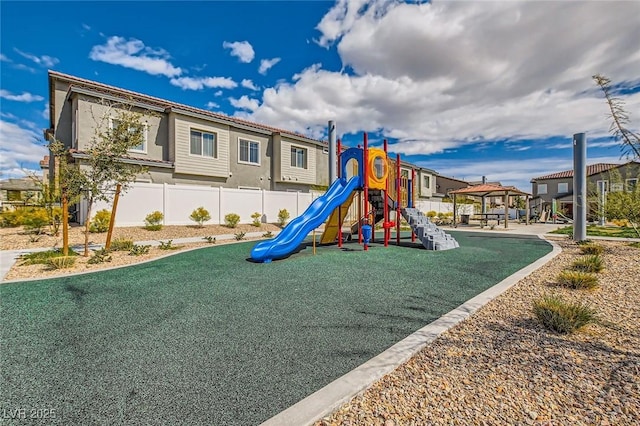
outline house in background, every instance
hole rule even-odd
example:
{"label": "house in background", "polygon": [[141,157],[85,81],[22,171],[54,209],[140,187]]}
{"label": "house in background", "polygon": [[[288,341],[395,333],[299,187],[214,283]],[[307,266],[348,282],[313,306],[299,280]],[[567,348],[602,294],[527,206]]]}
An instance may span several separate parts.
{"label": "house in background", "polygon": [[[324,142],[316,140],[288,131],[235,118],[53,71],[49,71],[49,102],[50,124],[45,133],[46,140],[58,140],[71,150],[73,158],[81,167],[99,122],[104,126],[112,125],[123,105],[145,115],[145,142],[130,151],[126,162],[144,166],[148,172],[138,176],[135,181],[153,183],[192,184],[231,188],[308,192],[315,185],[328,186],[328,145]],[[49,170],[55,170],[50,163]]]}
{"label": "house in background", "polygon": [[[555,199],[557,210],[569,218],[573,218],[573,170],[568,170],[531,179],[533,199],[530,205],[539,212],[552,211],[552,206]],[[626,191],[633,191],[637,187],[640,176],[640,161],[631,161],[623,164],[598,163],[587,166],[587,192],[596,195],[603,187],[605,192]]]}
{"label": "house in background", "polygon": [[449,192],[453,190],[465,188],[471,185],[469,182],[462,180],[437,174],[435,177],[436,182],[435,188],[434,197],[440,198],[444,198],[449,196]]}
{"label": "house in background", "polygon": [[23,178],[19,179],[9,179],[0,181],[0,203],[2,207],[14,206],[37,205],[42,197],[42,184],[34,178]]}

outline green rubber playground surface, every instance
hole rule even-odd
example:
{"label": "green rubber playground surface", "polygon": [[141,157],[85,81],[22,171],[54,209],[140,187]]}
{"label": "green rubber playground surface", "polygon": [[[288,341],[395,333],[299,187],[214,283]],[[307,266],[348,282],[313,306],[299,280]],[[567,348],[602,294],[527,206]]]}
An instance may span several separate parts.
{"label": "green rubber playground surface", "polygon": [[374,245],[366,253],[357,245],[318,247],[316,256],[308,246],[286,259],[263,265],[247,261],[254,242],[214,246],[127,268],[67,278],[0,285],[0,369],[0,409],[55,409],[57,424],[185,424],[252,425],[264,421],[361,364],[423,326],[551,251],[551,245],[534,237],[485,233],[451,232],[462,247],[444,252],[429,252],[405,239],[400,247]]}

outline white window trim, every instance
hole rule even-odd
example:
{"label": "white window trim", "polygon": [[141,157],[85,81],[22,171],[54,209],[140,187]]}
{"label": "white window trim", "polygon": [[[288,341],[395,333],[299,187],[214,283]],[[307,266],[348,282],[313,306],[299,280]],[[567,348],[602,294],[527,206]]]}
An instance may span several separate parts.
{"label": "white window trim", "polygon": [[[143,123],[144,130],[143,141],[143,150],[133,149],[129,149],[128,152],[139,153],[147,154],[148,150],[147,151],[148,145],[148,135],[149,125],[146,121],[145,123]],[[118,120],[117,118],[113,117],[109,117],[109,125],[110,129],[113,129],[113,124],[114,120]]]}
{"label": "white window trim", "polygon": [[[194,157],[208,159],[218,159],[218,133],[213,131],[203,130],[196,128],[189,128],[189,141],[188,150],[189,156]],[[202,154],[195,154],[191,153],[191,132],[198,132],[202,134],[210,134],[214,136],[213,156],[209,156]],[[201,149],[202,148],[202,137],[201,139]],[[204,153],[204,148],[200,150]]]}
{"label": "white window trim", "polygon": [[[548,193],[548,184],[544,183],[546,184],[538,184],[537,187],[537,195],[544,195]],[[541,188],[544,188],[544,191],[541,191]]]}
{"label": "white window trim", "polygon": [[[558,193],[560,194],[565,193],[569,191],[569,186],[568,182],[562,182],[558,183]],[[565,189],[561,190],[561,185],[564,185],[565,187]]]}
{"label": "white window trim", "polygon": [[610,192],[610,188],[609,181],[607,180],[597,180],[596,183],[596,190],[599,194],[601,186],[600,182],[604,182],[605,190],[605,192]]}
{"label": "white window trim", "polygon": [[624,190],[627,191],[631,191],[630,186],[630,182],[634,182],[634,185],[637,187],[640,183],[639,179],[637,178],[627,178],[629,179],[625,179],[625,183]]}
{"label": "white window trim", "polygon": [[324,155],[325,154],[328,154],[329,152],[329,148],[327,147],[323,147],[322,151]]}
{"label": "white window trim", "polygon": [[[303,150],[305,154],[305,159],[306,167],[294,166],[292,164],[290,168],[304,170],[308,170],[309,166],[309,151],[308,147],[301,146],[292,144],[291,146],[291,150],[290,151],[293,151],[294,148]],[[293,155],[291,155],[291,159],[293,159]],[[291,160],[290,163],[291,164]]]}
{"label": "white window trim", "polygon": [[[261,142],[255,140],[249,139],[242,137],[238,137],[238,162],[239,164],[243,164],[255,166],[260,166],[261,164]],[[240,141],[243,140],[250,143],[256,143],[258,146],[258,162],[256,163],[249,161],[244,161],[240,160]]]}

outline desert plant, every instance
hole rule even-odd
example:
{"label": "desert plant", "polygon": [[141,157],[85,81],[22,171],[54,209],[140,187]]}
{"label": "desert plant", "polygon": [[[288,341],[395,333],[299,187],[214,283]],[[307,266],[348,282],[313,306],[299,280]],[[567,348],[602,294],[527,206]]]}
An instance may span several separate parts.
{"label": "desert plant", "polygon": [[[593,242],[592,240],[586,239],[585,240],[581,240],[576,242],[576,244],[580,246],[592,244]],[[573,230],[571,229],[570,229],[571,231]],[[572,237],[572,235],[569,236]]]}
{"label": "desert plant", "polygon": [[173,240],[169,240],[165,242],[161,241],[159,241],[159,249],[164,250],[174,250],[180,248],[180,246],[173,246],[172,243]]}
{"label": "desert plant", "polygon": [[110,255],[110,251],[107,250],[103,248],[98,250],[94,251],[93,255],[88,259],[87,263],[92,264],[98,264],[112,261],[112,256]]}
{"label": "desert plant", "polygon": [[426,212],[426,216],[431,219],[432,218],[433,218],[437,216],[437,212],[433,210]]}
{"label": "desert plant", "polygon": [[576,303],[569,303],[556,296],[546,296],[535,301],[533,309],[535,315],[545,328],[563,334],[571,333],[590,323],[597,322],[596,312],[587,305]]}
{"label": "desert plant", "polygon": [[76,256],[58,256],[50,258],[47,262],[47,266],[51,269],[56,269],[54,270],[71,268],[75,264]]}
{"label": "desert plant", "polygon": [[25,210],[25,211],[22,217],[22,223],[26,232],[29,234],[31,243],[39,240],[43,232],[43,228],[50,223],[49,217],[45,209],[39,208]]}
{"label": "desert plant", "polygon": [[290,217],[290,216],[289,212],[285,209],[280,209],[278,215],[278,222],[277,222],[280,227],[284,227],[286,225],[287,221]]}
{"label": "desert plant", "polygon": [[162,229],[162,222],[164,218],[163,213],[159,211],[155,211],[145,216],[145,229],[152,231],[158,231]]}
{"label": "desert plant", "polygon": [[257,212],[256,212],[252,214],[251,217],[253,220],[252,224],[256,227],[260,227],[261,225],[261,217],[262,217],[261,213]]}
{"label": "desert plant", "polygon": [[246,233],[244,232],[239,232],[235,234],[234,237],[237,241],[244,240]]}
{"label": "desert plant", "polygon": [[207,242],[211,244],[215,244],[216,242],[216,238],[212,236],[206,236],[202,238],[207,241]]}
{"label": "desert plant", "polygon": [[203,227],[205,222],[209,221],[211,218],[210,213],[203,207],[198,207],[192,212],[190,216],[189,216],[191,220],[195,221],[199,227]]}
{"label": "desert plant", "polygon": [[235,228],[239,222],[241,217],[237,214],[233,213],[228,213],[230,214],[225,215],[225,225],[230,228]]}
{"label": "desert plant", "polygon": [[[30,253],[20,256],[21,261],[20,266],[26,265],[41,264],[47,264],[49,260],[55,257],[59,257],[63,256],[62,251],[58,250],[49,250],[43,251]],[[74,251],[70,251],[69,255],[73,256],[77,255]]]}
{"label": "desert plant", "polygon": [[601,272],[604,268],[604,263],[602,259],[599,255],[590,255],[575,260],[572,265],[574,270],[578,271],[587,272]]}
{"label": "desert plant", "polygon": [[274,234],[270,231],[268,231],[261,236],[264,238],[273,238],[274,236]]}
{"label": "desert plant", "polygon": [[20,210],[11,210],[3,211],[0,215],[0,227],[5,228],[10,228],[17,227],[22,225],[22,218],[20,214]]}
{"label": "desert plant", "polygon": [[89,232],[94,233],[98,233],[107,232],[109,228],[109,224],[111,219],[111,213],[107,209],[103,209],[98,211],[93,218],[89,227]]}
{"label": "desert plant", "polygon": [[134,244],[131,249],[130,248],[129,254],[133,256],[138,256],[146,254],[148,254],[151,246],[149,245],[138,245]]}
{"label": "desert plant", "polygon": [[575,289],[595,289],[598,285],[598,278],[593,274],[585,272],[579,271],[564,271],[559,274],[557,280],[559,285],[570,288]]}
{"label": "desert plant", "polygon": [[118,238],[113,241],[112,242],[110,248],[111,251],[130,251],[133,247],[134,245],[133,240],[129,239],[122,238]]}
{"label": "desert plant", "polygon": [[603,253],[604,249],[604,247],[598,244],[590,243],[592,244],[585,244],[580,246],[580,250],[582,254],[591,255],[599,255]]}

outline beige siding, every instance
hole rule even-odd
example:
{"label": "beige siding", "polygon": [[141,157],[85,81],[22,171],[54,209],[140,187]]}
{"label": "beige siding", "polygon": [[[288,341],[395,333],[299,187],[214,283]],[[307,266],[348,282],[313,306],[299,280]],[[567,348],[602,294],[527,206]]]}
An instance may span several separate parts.
{"label": "beige siding", "polygon": [[[435,180],[433,175],[429,173],[423,172],[425,171],[420,171],[418,175],[419,181],[419,193],[420,197],[424,197],[428,198],[432,197],[433,193],[433,189],[435,184]],[[424,181],[427,176],[429,179],[429,186],[427,187]]]}
{"label": "beige siding", "polygon": [[[222,177],[228,178],[230,170],[229,165],[229,147],[230,141],[229,130],[229,126],[219,124],[196,118],[173,114],[172,115],[174,123],[168,127],[174,127],[175,149],[175,172],[179,173],[195,175]],[[193,155],[190,154],[190,133],[191,129],[216,134],[216,148],[217,158],[212,158]]]}
{"label": "beige siding", "polygon": [[[289,141],[283,138],[281,145],[281,176],[277,176],[278,180],[285,182],[295,182],[309,184],[316,184],[316,156],[317,150],[315,145]],[[291,147],[297,147],[306,149],[307,161],[307,168],[305,169],[295,167],[291,167]]]}

